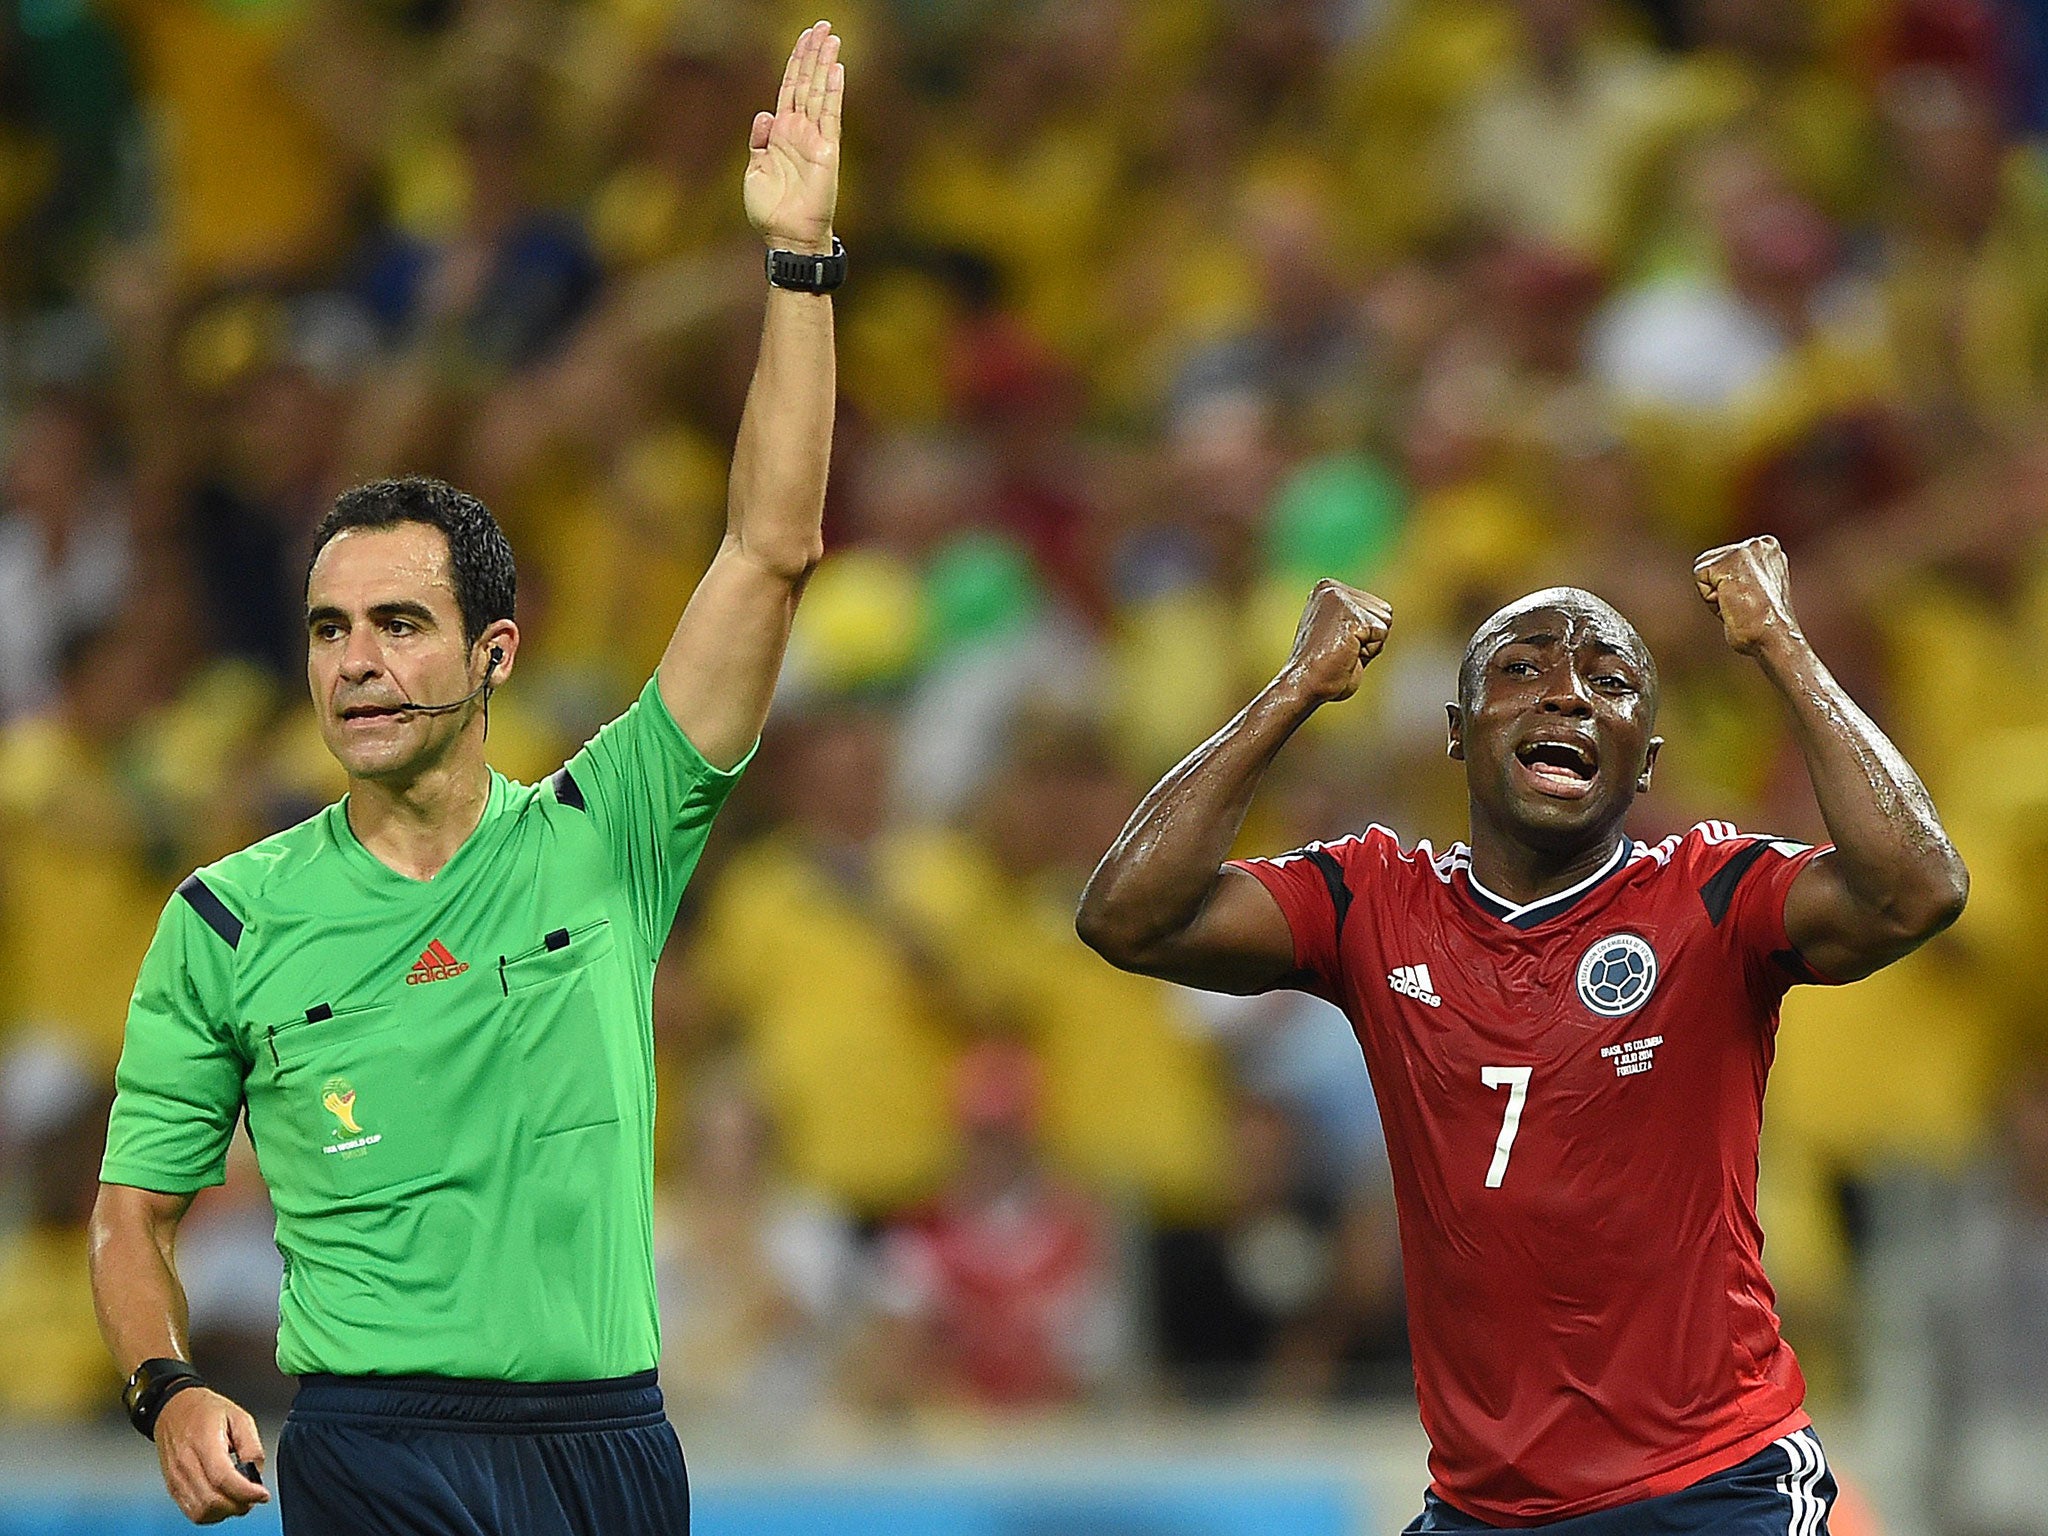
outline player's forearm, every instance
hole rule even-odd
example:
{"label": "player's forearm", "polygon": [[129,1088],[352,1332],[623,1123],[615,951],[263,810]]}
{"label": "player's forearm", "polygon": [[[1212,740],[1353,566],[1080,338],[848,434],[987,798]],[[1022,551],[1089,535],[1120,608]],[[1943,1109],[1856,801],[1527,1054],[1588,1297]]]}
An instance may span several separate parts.
{"label": "player's forearm", "polygon": [[827,297],[770,287],[758,362],[748,394],[734,452],[728,498],[728,534],[755,563],[799,583],[822,555],[822,514],[833,432],[836,377],[832,300]]}
{"label": "player's forearm", "polygon": [[1862,906],[1896,930],[1901,938],[1922,939],[1956,920],[1968,892],[1967,870],[1941,823],[1929,793],[1898,750],[1833,677],[1801,634],[1791,633],[1758,650],[1757,661],[1783,699],[1810,776],[1844,884]]}
{"label": "player's forearm", "polygon": [[1082,940],[1113,963],[1135,969],[1149,951],[1194,924],[1214,889],[1263,774],[1286,741],[1316,707],[1316,700],[1282,679],[1268,686],[1234,719],[1177,765],[1146,795],[1095,870],[1083,894],[1075,923]]}
{"label": "player's forearm", "polygon": [[[189,1359],[189,1322],[187,1300],[171,1259],[177,1219],[168,1213],[164,1198],[121,1186],[103,1186],[89,1227],[89,1261],[92,1292],[101,1334],[124,1376],[147,1358]],[[172,1202],[179,1216],[188,1202]]]}

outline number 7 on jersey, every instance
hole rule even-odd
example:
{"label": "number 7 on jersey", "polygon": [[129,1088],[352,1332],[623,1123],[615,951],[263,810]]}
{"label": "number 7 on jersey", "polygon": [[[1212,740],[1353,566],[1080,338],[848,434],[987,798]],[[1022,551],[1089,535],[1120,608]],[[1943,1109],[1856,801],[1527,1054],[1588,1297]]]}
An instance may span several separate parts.
{"label": "number 7 on jersey", "polygon": [[1509,1092],[1503,1123],[1485,1181],[1485,1188],[1499,1188],[1502,1184],[1525,1104],[1532,1067],[1524,1066],[1488,1066],[1480,1068],[1482,1084],[1491,1090],[1506,1086]]}

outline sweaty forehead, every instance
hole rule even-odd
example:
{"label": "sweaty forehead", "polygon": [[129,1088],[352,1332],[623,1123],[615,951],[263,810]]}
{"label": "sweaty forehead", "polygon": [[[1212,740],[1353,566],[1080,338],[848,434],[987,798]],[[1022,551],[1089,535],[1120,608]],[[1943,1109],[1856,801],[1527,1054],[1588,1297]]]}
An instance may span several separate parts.
{"label": "sweaty forehead", "polygon": [[1625,657],[1640,670],[1649,705],[1654,713],[1659,687],[1654,659],[1630,622],[1605,601],[1582,589],[1562,587],[1535,592],[1502,608],[1478,627],[1466,649],[1459,671],[1459,702],[1468,708],[1475,703],[1490,659],[1505,645],[1545,635],[1574,650],[1585,647]]}
{"label": "sweaty forehead", "polygon": [[373,603],[405,599],[431,604],[437,599],[453,602],[453,578],[446,539],[437,529],[416,523],[403,523],[382,527],[347,529],[336,535],[320,552],[308,574],[308,603],[332,602],[345,607],[353,601]]}
{"label": "sweaty forehead", "polygon": [[1631,623],[1610,605],[1593,594],[1574,588],[1553,588],[1530,595],[1498,611],[1478,628],[1467,651],[1468,661],[1492,654],[1503,645],[1546,637],[1573,650],[1589,646],[1614,652],[1647,667],[1652,664],[1646,647]]}

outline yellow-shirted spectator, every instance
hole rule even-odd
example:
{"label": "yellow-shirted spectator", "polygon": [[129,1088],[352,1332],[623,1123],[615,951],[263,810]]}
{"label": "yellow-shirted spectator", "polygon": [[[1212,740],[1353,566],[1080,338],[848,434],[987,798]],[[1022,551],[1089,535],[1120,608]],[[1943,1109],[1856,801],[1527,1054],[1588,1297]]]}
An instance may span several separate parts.
{"label": "yellow-shirted spectator", "polygon": [[1872,101],[1858,58],[1869,51],[1868,2],[1787,4],[1779,0],[1714,0],[1687,6],[1683,14],[1687,50],[1677,61],[1670,81],[1676,118],[1693,131],[1738,127],[1759,135],[1797,188],[1839,219],[1866,214],[1878,170]]}
{"label": "yellow-shirted spectator", "polygon": [[12,1420],[76,1421],[102,1411],[119,1381],[100,1339],[90,1293],[81,1280],[86,1262],[86,1220],[95,1194],[94,1159],[102,1138],[111,1089],[102,1087],[99,1071],[63,1039],[34,1037],[0,1053],[0,1167],[18,1176],[24,1207],[20,1226],[0,1232],[0,1330],[9,1341],[9,1369],[0,1380],[0,1425]]}
{"label": "yellow-shirted spectator", "polygon": [[703,122],[714,120],[733,94],[735,41],[721,35],[739,24],[709,24],[708,35],[692,27],[651,53],[634,68],[621,134],[631,153],[598,184],[588,211],[593,245],[608,263],[628,271],[701,250],[720,236],[736,233],[729,189],[743,168],[732,146],[700,130]]}
{"label": "yellow-shirted spectator", "polygon": [[0,233],[11,234],[20,220],[30,213],[47,191],[55,168],[55,157],[50,144],[14,124],[0,124]]}
{"label": "yellow-shirted spectator", "polygon": [[1903,383],[1912,394],[1955,416],[2008,430],[2039,409],[2048,376],[2048,161],[2036,144],[2007,145],[2001,130],[1999,105],[1950,75],[1917,69],[1899,74],[1886,87],[1887,117],[1895,158],[1902,173],[1883,286],[1891,337]]}
{"label": "yellow-shirted spectator", "polygon": [[1072,912],[1086,864],[1076,865],[1077,829],[1086,827],[1086,765],[1026,759],[1015,762],[983,798],[988,840],[938,830],[907,841],[901,852],[902,895],[952,970],[955,985],[990,1020],[1027,1040],[1044,1070],[1043,1133],[1047,1154],[1057,1166],[1099,1192],[1133,1202],[1155,1216],[1185,1220],[1210,1214],[1222,1194],[1226,1108],[1218,1063],[1182,999],[1167,986],[1102,967],[1074,935]]}
{"label": "yellow-shirted spectator", "polygon": [[650,675],[668,640],[656,598],[677,590],[688,590],[715,551],[724,523],[725,467],[705,438],[682,424],[664,424],[634,435],[618,453],[607,476],[566,471],[539,477],[527,496],[518,547],[540,595],[532,631],[545,638],[549,668],[565,667],[601,681],[614,697],[630,691],[633,679]]}
{"label": "yellow-shirted spectator", "polygon": [[1457,167],[1469,209],[1493,227],[1602,259],[1622,254],[1644,179],[1671,126],[1667,69],[1649,49],[1623,36],[1600,33],[1596,7],[1587,0],[1519,0],[1514,9],[1522,25],[1521,45],[1499,73],[1473,90],[1458,128]]}
{"label": "yellow-shirted spectator", "polygon": [[156,132],[168,248],[179,275],[194,285],[259,276],[291,276],[316,270],[333,258],[342,240],[351,180],[340,149],[296,90],[288,59],[313,8],[306,0],[237,4],[222,0],[107,0],[132,50]]}
{"label": "yellow-shirted spectator", "polygon": [[1972,960],[1966,921],[1947,939],[1852,988],[1809,988],[1791,993],[1784,1007],[1771,1088],[1771,1139],[1807,1146],[1838,1170],[1873,1173],[1887,1158],[1958,1168],[1983,1131],[1996,1070],[1995,1031],[1982,994],[1981,969]]}
{"label": "yellow-shirted spectator", "polygon": [[[1101,408],[1114,417],[1137,419],[1167,393],[1177,369],[1192,350],[1248,328],[1257,320],[1257,283],[1251,255],[1235,236],[1239,213],[1232,185],[1214,174],[1216,153],[1230,149],[1235,126],[1231,101],[1212,84],[1183,93],[1136,176],[1137,185],[1111,230],[1099,275],[1098,319],[1103,330],[1091,361]],[[1175,253],[1171,262],[1158,259],[1162,250]]]}
{"label": "yellow-shirted spectator", "polygon": [[742,1051],[774,1125],[784,1171],[793,1182],[865,1215],[882,1215],[933,1191],[944,1176],[954,1143],[946,1088],[958,1030],[939,978],[896,914],[899,871],[881,826],[889,764],[887,728],[873,713],[847,712],[804,723],[781,782],[793,825],[744,849],[723,869],[707,903],[692,956],[710,999],[735,1020]]}
{"label": "yellow-shirted spectator", "polygon": [[[1107,717],[1122,763],[1135,774],[1163,769],[1183,754],[1187,740],[1200,738],[1234,713],[1242,694],[1238,611],[1225,594],[1203,583],[1189,582],[1125,602],[1116,617],[1105,684]],[[1162,689],[1157,681],[1165,676],[1178,679],[1178,686]]]}
{"label": "yellow-shirted spectator", "polygon": [[148,949],[164,899],[181,874],[170,828],[153,823],[150,806],[134,790],[123,737],[138,710],[136,637],[111,630],[75,645],[63,671],[63,703],[52,712],[21,718],[0,734],[0,955],[0,976],[6,977],[0,1032],[26,1023],[56,1032],[109,1079],[120,1051],[134,970]]}
{"label": "yellow-shirted spectator", "polygon": [[985,74],[970,85],[982,108],[920,142],[906,165],[899,213],[906,234],[931,245],[976,253],[996,263],[1014,290],[1014,309],[1041,338],[1070,359],[1086,355],[1097,332],[1100,264],[1120,207],[1125,153],[1116,113],[1137,106],[1120,100],[1111,82],[1120,77],[1120,34],[1112,7],[1048,6],[1033,20],[1036,33],[1023,48],[991,56]]}
{"label": "yellow-shirted spectator", "polygon": [[2045,739],[2026,699],[2028,588],[2005,610],[1954,584],[1921,579],[1890,587],[1891,708],[1906,726],[1905,746],[1919,761],[1973,877],[1970,905],[1953,930],[1922,951],[1851,988],[1798,988],[1785,1001],[1765,1136],[1765,1219],[1772,1234],[1773,1274],[1790,1307],[1823,1315],[1847,1293],[1852,1260],[1836,1191],[1841,1182],[1874,1179],[1901,1164],[1955,1171],[1978,1150],[2025,1022],[2013,1008],[2048,963],[2037,869],[2048,854],[2048,793],[2037,770]]}

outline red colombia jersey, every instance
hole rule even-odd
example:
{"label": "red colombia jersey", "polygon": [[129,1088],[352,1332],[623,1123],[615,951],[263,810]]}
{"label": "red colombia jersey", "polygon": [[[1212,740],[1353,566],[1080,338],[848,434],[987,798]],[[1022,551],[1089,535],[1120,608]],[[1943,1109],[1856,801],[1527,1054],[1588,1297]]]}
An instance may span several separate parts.
{"label": "red colombia jersey", "polygon": [[1602,870],[1570,889],[1519,908],[1473,882],[1464,843],[1437,856],[1426,841],[1409,853],[1385,827],[1269,860],[1236,861],[1274,894],[1293,932],[1298,986],[1342,1006],[1363,1046],[1392,1159],[1416,1379],[1435,1492],[1475,1518],[1510,1526],[1548,1522],[1670,1492],[1740,1462],[1805,1423],[1802,1375],[1780,1332],[1755,1209],[1759,1131],[1780,1000],[1793,981],[1818,980],[1789,942],[1782,913],[1791,880],[1820,851],[1707,822],[1652,847],[1623,839]]}

